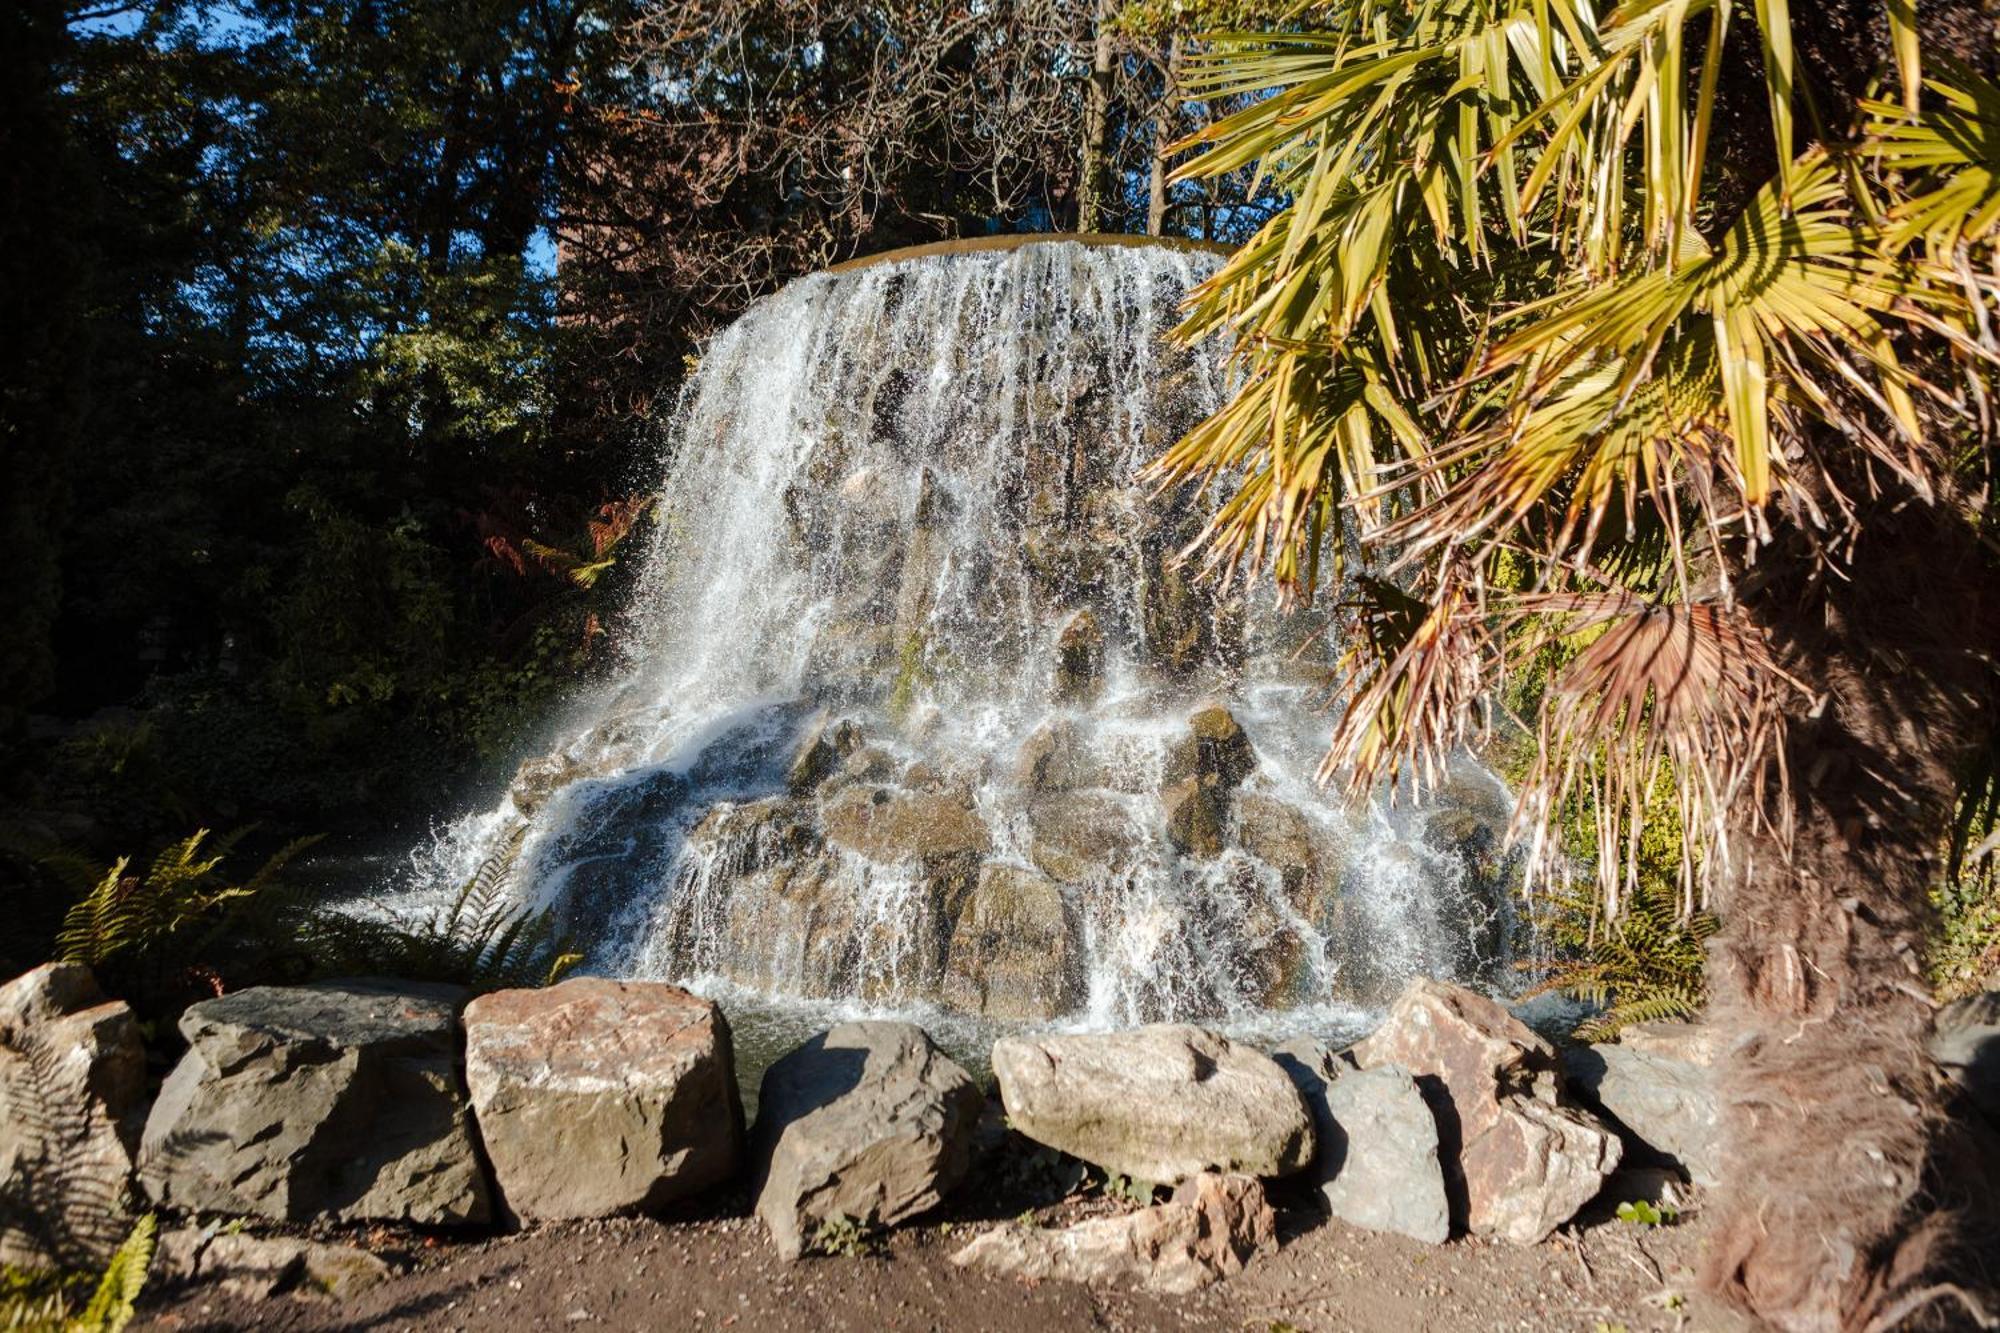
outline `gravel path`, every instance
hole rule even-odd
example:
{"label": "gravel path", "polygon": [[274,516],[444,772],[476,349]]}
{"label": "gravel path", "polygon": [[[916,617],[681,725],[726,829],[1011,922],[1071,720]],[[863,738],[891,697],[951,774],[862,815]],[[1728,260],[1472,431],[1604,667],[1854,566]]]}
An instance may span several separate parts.
{"label": "gravel path", "polygon": [[[754,1219],[728,1215],[670,1221],[638,1219],[567,1225],[452,1244],[382,1229],[347,1236],[395,1260],[404,1272],[345,1302],[295,1295],[252,1302],[212,1286],[159,1289],[137,1327],[152,1330],[574,1330],[741,1329],[806,1333],[890,1330],[1014,1333],[1061,1329],[1399,1333],[1530,1330],[1534,1333],[1640,1333],[1654,1329],[1730,1333],[1749,1327],[1693,1289],[1705,1227],[1698,1207],[1675,1226],[1654,1230],[1606,1220],[1527,1249],[1466,1239],[1438,1248],[1320,1220],[1304,1198],[1281,1199],[1281,1250],[1259,1258],[1239,1277],[1192,1296],[1171,1298],[1054,1283],[1028,1284],[961,1271],[948,1256],[993,1218],[965,1211],[896,1232],[877,1253],[780,1262]],[[1055,1226],[1114,1206],[1093,1193],[1038,1210],[1037,1220]]]}

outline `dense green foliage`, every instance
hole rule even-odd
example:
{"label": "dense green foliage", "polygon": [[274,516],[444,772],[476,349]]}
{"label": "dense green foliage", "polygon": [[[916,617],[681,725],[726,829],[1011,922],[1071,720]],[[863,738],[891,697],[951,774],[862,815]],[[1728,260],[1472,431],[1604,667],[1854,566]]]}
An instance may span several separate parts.
{"label": "dense green foliage", "polygon": [[[0,609],[0,834],[9,846],[66,846],[99,864],[168,846],[192,828],[258,824],[257,853],[312,831],[377,845],[501,780],[568,692],[619,663],[629,589],[660,463],[653,445],[700,339],[790,277],[856,253],[957,235],[1075,226],[1081,158],[1092,154],[1115,186],[1098,208],[1101,226],[1227,234],[1212,187],[1183,185],[1151,207],[1166,139],[1201,122],[1172,99],[1171,16],[1113,31],[1105,6],[1017,0],[967,10],[896,0],[852,7],[727,0],[665,6],[645,0],[145,0],[108,6],[29,0],[6,15],[4,301],[25,347],[0,370],[7,450],[0,522],[11,556]],[[75,890],[33,858],[0,850],[0,890],[23,904],[0,935],[0,971],[45,957]],[[1102,35],[1112,77],[1102,87],[1074,53]],[[1101,143],[1083,143],[1087,106],[1103,95]]]}
{"label": "dense green foliage", "polygon": [[[7,369],[9,536],[32,604],[6,608],[5,796],[15,832],[108,857],[200,824],[266,820],[273,841],[296,829],[351,830],[447,802],[460,782],[508,759],[545,707],[605,658],[621,571],[604,569],[640,511],[620,502],[630,479],[559,436],[551,386],[558,335],[546,248],[564,106],[555,84],[603,66],[590,41],[616,13],[605,5],[142,4],[93,20],[81,9],[35,0],[16,18],[37,40],[19,48],[22,151],[8,162],[20,190],[8,217],[8,299],[33,307],[16,325],[43,332],[41,352]],[[0,949],[16,965],[42,952],[45,912],[28,941]]]}
{"label": "dense green foliage", "polygon": [[507,892],[520,850],[520,835],[491,855],[459,889],[428,916],[413,922],[323,903],[319,895],[287,879],[288,866],[317,839],[301,839],[280,849],[242,879],[227,866],[250,829],[212,841],[206,829],[167,845],[141,870],[124,857],[99,872],[72,855],[58,852],[30,858],[47,873],[72,885],[77,895],[57,934],[58,957],[88,965],[107,989],[130,1000],[144,1018],[169,1020],[193,1000],[254,984],[295,983],[340,976],[374,975],[463,985],[476,991],[551,984],[578,961],[549,915],[514,907]]}

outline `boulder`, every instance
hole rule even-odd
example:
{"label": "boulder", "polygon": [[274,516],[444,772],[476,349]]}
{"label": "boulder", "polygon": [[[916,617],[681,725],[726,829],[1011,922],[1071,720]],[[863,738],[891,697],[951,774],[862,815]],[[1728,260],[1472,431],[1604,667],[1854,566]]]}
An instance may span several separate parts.
{"label": "boulder", "polygon": [[1265,793],[1245,790],[1237,794],[1232,805],[1233,825],[1231,840],[1244,851],[1278,871],[1286,897],[1307,921],[1322,927],[1337,893],[1342,867],[1336,853],[1298,806]]}
{"label": "boulder", "polygon": [[0,987],[0,1182],[0,1264],[23,1267],[96,1268],[115,1251],[128,1231],[125,1202],[144,1105],[145,1061],[137,1023],[125,1002],[106,1000],[88,969],[77,963],[47,963]]}
{"label": "boulder", "polygon": [[1564,1053],[1564,1066],[1570,1088],[1646,1148],[1669,1160],[1697,1184],[1712,1187],[1721,1183],[1722,1110],[1713,1069],[1659,1051],[1625,1045],[1621,1042],[1577,1048]]}
{"label": "boulder", "polygon": [[1016,788],[1039,793],[1062,792],[1091,784],[1091,762],[1077,725],[1066,718],[1055,718],[1044,722],[1024,741],[1016,756],[1011,777]]}
{"label": "boulder", "polygon": [[983,856],[991,850],[991,841],[984,824],[970,807],[945,793],[851,786],[825,802],[822,821],[827,841],[876,863],[934,863],[955,858]]}
{"label": "boulder", "polygon": [[992,1065],[1011,1126],[1027,1137],[1117,1173],[1147,1182],[1172,1183],[1209,1170],[1278,1177],[1302,1170],[1312,1161],[1315,1141],[1310,1113],[1285,1072],[1266,1055],[1195,1026],[1153,1025],[1123,1032],[1004,1038],[993,1045]]}
{"label": "boulder", "polygon": [[1044,1020],[1070,1011],[1081,999],[1081,964],[1060,886],[1033,868],[991,861],[982,867],[976,886],[961,909],[948,950],[944,1000],[954,1008],[1001,1020]]}
{"label": "boulder", "polygon": [[951,1257],[955,1264],[1030,1281],[1046,1280],[1130,1282],[1162,1294],[1186,1294],[1241,1271],[1257,1251],[1275,1248],[1275,1216],[1260,1181],[1250,1176],[1203,1173],[1183,1182],[1169,1202],[1120,1216],[1092,1219],[1062,1230],[1044,1230],[1012,1223],[985,1233]]}
{"label": "boulder", "polygon": [[1622,1146],[1614,1133],[1568,1103],[1563,1093],[1559,1063],[1554,1049],[1492,1000],[1443,982],[1417,981],[1404,990],[1380,1029],[1351,1052],[1361,1069],[1396,1066],[1413,1073],[1436,1119],[1454,1221],[1476,1234],[1496,1236],[1522,1245],[1539,1242],[1592,1198],[1619,1161]]}
{"label": "boulder", "polygon": [[1088,609],[1077,613],[1062,630],[1057,642],[1057,659],[1053,695],[1058,703],[1086,702],[1102,689],[1105,638],[1096,618]]}
{"label": "boulder", "polygon": [[232,1294],[255,1300],[291,1293],[349,1299],[375,1286],[391,1275],[387,1262],[357,1247],[284,1236],[260,1237],[244,1233],[189,1227],[171,1231],[158,1238],[153,1271],[177,1283],[213,1283]]}
{"label": "boulder", "polygon": [[1213,790],[1192,776],[1165,789],[1161,794],[1168,840],[1182,854],[1205,858],[1219,857],[1224,848],[1223,823]]}
{"label": "boulder", "polygon": [[1028,855],[1033,864],[1059,883],[1080,885],[1100,883],[1122,871],[1134,859],[1140,836],[1124,801],[1107,793],[1088,792],[1034,797],[1026,803]]}
{"label": "boulder", "polygon": [[1233,790],[1259,766],[1253,746],[1237,719],[1226,707],[1210,703],[1189,716],[1187,731],[1168,751],[1163,772],[1164,782],[1173,784],[1189,778],[1198,779],[1203,786]]}
{"label": "boulder", "polygon": [[726,1181],[739,1167],[744,1129],[728,1026],[717,1006],[666,983],[580,976],[546,989],[505,990],[476,998],[464,1010],[466,1079],[473,1109],[504,1209],[521,1220],[596,1218],[662,1207]]}
{"label": "boulder", "polygon": [[1425,1243],[1442,1243],[1450,1236],[1450,1216],[1435,1119],[1410,1073],[1390,1065],[1359,1071],[1316,1042],[1305,1040],[1281,1046],[1273,1057],[1293,1080],[1313,1114],[1318,1147],[1313,1172],[1330,1215],[1357,1226],[1400,1234]]}
{"label": "boulder", "polygon": [[1937,1015],[1931,1049],[1933,1058],[1987,1116],[2000,1123],[2000,991],[1991,990],[1959,999],[1943,1007]]}
{"label": "boulder", "polygon": [[835,721],[823,712],[808,724],[787,768],[786,785],[792,796],[809,795],[839,768],[843,759],[861,744],[861,732],[853,722],[846,720]]}
{"label": "boulder", "polygon": [[1663,1020],[1630,1024],[1619,1030],[1617,1044],[1625,1049],[1659,1055],[1688,1065],[1709,1069],[1718,1063],[1723,1047],[1723,1039],[1715,1027],[1707,1023],[1673,1020]]}
{"label": "boulder", "polygon": [[821,1226],[845,1221],[867,1228],[891,1226],[936,1206],[965,1175],[984,1099],[969,1074],[941,1053],[921,1029],[901,1022],[866,1021],[840,1024],[778,1060],[763,1075],[753,1141],[760,1170],[755,1205],[782,1257],[798,1258]]}
{"label": "boulder", "polygon": [[378,1219],[429,1225],[485,1222],[492,1210],[457,1069],[457,1014],[465,993],[454,987],[358,979],[303,987],[260,987],[197,1003],[184,1012],[179,1027],[190,1048],[164,1083],[145,1127],[138,1160],[141,1183],[156,1203],[182,1210],[251,1215],[284,1221]]}

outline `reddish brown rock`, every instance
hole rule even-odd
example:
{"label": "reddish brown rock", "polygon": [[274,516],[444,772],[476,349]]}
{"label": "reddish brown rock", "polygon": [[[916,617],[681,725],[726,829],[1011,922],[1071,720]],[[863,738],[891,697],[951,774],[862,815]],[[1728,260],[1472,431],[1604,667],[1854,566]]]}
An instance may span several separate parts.
{"label": "reddish brown rock", "polygon": [[1169,1202],[1117,1217],[1093,1219],[1062,1230],[1042,1230],[1013,1223],[985,1233],[952,1257],[956,1264],[1029,1280],[1102,1281],[1129,1282],[1165,1294],[1185,1294],[1237,1273],[1261,1250],[1275,1248],[1275,1216],[1260,1181],[1250,1176],[1203,1173],[1183,1182]]}
{"label": "reddish brown rock", "polygon": [[735,1173],[742,1155],[743,1117],[734,1074],[729,1027],[716,1005],[666,983],[585,977],[544,989],[501,991],[474,999],[465,1009],[466,1073],[471,1100],[505,1207],[520,1219],[592,1218],[658,1208],[720,1183]]}
{"label": "reddish brown rock", "polygon": [[1622,1145],[1613,1133],[1566,1100],[1556,1050],[1492,1000],[1447,983],[1420,981],[1407,988],[1378,1032],[1352,1051],[1362,1069],[1397,1065],[1415,1075],[1436,1117],[1455,1217],[1472,1232],[1530,1245],[1544,1238],[1598,1192],[1619,1161]]}

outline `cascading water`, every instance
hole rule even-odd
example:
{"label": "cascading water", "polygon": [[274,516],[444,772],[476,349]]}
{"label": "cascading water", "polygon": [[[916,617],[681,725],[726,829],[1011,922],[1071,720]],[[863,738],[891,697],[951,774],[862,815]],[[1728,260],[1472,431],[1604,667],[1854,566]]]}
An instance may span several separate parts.
{"label": "cascading water", "polygon": [[1428,810],[1351,812],[1311,785],[1328,720],[1318,707],[1337,649],[1271,612],[1216,598],[1172,567],[1172,556],[1198,528],[1197,508],[1146,494],[1136,471],[1223,397],[1215,357],[1176,350],[1166,339],[1180,297],[1218,261],[1197,251],[1042,242],[1000,250],[896,260],[801,280],[756,306],[707,348],[674,427],[655,543],[641,583],[645,649],[628,677],[552,755],[526,765],[500,809],[463,821],[418,859],[421,884],[446,886],[526,823],[519,892],[560,914],[596,969],[795,1000],[948,1010],[990,1021],[1116,1024],[1171,1018],[1253,1027],[1277,1013],[1335,1028],[1416,974],[1494,985],[1504,976],[1510,922],[1490,859],[1507,802],[1497,783],[1470,765]]}

